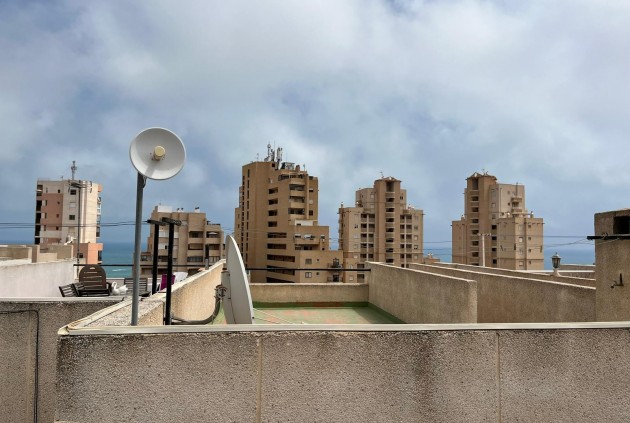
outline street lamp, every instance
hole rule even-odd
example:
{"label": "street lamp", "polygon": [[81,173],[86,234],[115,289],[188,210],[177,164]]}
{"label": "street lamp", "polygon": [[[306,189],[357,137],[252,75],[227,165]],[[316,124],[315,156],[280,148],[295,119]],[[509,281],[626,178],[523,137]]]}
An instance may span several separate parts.
{"label": "street lamp", "polygon": [[551,257],[553,269],[553,274],[557,276],[559,275],[559,268],[561,260],[561,258],[558,254],[557,252]]}

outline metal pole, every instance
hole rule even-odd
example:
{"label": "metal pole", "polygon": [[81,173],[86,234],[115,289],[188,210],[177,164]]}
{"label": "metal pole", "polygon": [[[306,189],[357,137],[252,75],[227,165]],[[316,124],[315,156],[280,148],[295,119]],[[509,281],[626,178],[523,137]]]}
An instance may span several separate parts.
{"label": "metal pole", "polygon": [[167,284],[165,308],[164,325],[172,325],[171,306],[171,294],[172,290],[173,268],[173,253],[174,233],[174,229],[175,225],[181,225],[181,221],[173,219],[167,218],[162,218],[161,220],[169,224],[168,253],[167,273],[167,277],[166,286]]}
{"label": "metal pole", "polygon": [[78,266],[80,263],[80,254],[81,234],[81,213],[82,209],[81,204],[82,197],[81,193],[82,189],[82,185],[81,181],[79,181],[78,188],[78,207],[77,230],[77,255],[76,257]]}
{"label": "metal pole", "polygon": [[480,233],[479,235],[480,239],[481,247],[481,267],[485,267],[485,244],[484,242],[485,234]]}
{"label": "metal pole", "polygon": [[150,219],[146,222],[154,225],[153,253],[152,268],[152,276],[153,280],[152,287],[152,294],[154,294],[158,291],[157,286],[158,256],[159,232],[159,227],[165,225],[165,223],[157,220]]}
{"label": "metal pole", "polygon": [[135,223],[135,244],[134,248],[133,273],[132,307],[131,316],[131,325],[134,326],[138,324],[139,292],[140,260],[141,232],[142,214],[143,190],[146,180],[142,174],[138,173],[137,178],[136,216]]}

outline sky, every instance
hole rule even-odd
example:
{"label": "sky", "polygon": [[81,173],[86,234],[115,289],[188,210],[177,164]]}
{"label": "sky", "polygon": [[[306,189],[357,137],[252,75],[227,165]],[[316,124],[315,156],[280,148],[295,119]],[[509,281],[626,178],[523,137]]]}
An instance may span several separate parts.
{"label": "sky", "polygon": [[[180,174],[166,181],[149,180],[144,191],[144,219],[157,203],[192,210],[195,206],[232,233],[242,165],[265,157],[267,144],[283,148],[285,160],[306,166],[308,173],[319,178],[319,224],[330,226],[331,238],[337,238],[338,205],[353,205],[355,190],[371,186],[382,175],[401,179],[411,205],[424,210],[424,250],[450,248],[451,222],[463,214],[466,177],[485,170],[504,182],[526,185],[526,207],[544,220],[546,255],[562,244],[583,246],[586,236],[593,234],[593,213],[628,207],[630,176],[630,2],[577,0],[557,1],[378,1],[374,0],[296,1],[12,1],[0,0],[0,241],[32,242],[36,178],[70,178],[72,160],[77,161],[77,177],[103,184],[102,222],[106,223],[133,222],[135,215],[136,173],[129,159],[129,143],[143,129],[157,126],[173,130],[185,144],[187,160]],[[133,241],[133,226],[104,226],[102,241]]]}

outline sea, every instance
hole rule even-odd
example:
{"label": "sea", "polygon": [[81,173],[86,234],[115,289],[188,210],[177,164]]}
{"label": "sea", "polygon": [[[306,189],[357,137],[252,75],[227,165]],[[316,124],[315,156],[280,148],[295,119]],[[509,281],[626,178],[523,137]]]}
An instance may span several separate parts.
{"label": "sea", "polygon": [[102,263],[108,276],[112,278],[120,278],[131,277],[132,273],[133,258],[134,246],[134,242],[105,242],[103,248],[102,259]]}

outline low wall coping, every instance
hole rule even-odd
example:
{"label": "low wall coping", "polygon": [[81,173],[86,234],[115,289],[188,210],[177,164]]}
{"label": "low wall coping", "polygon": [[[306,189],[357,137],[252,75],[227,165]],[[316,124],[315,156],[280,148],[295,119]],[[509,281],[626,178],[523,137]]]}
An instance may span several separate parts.
{"label": "low wall coping", "polygon": [[561,323],[505,323],[501,324],[491,323],[469,324],[315,324],[290,324],[214,325],[166,326],[128,326],[106,327],[73,327],[69,325],[59,329],[59,335],[66,336],[105,335],[145,334],[190,333],[216,333],[279,332],[414,332],[439,331],[470,331],[559,330],[582,329],[630,329],[630,322],[583,322]]}

